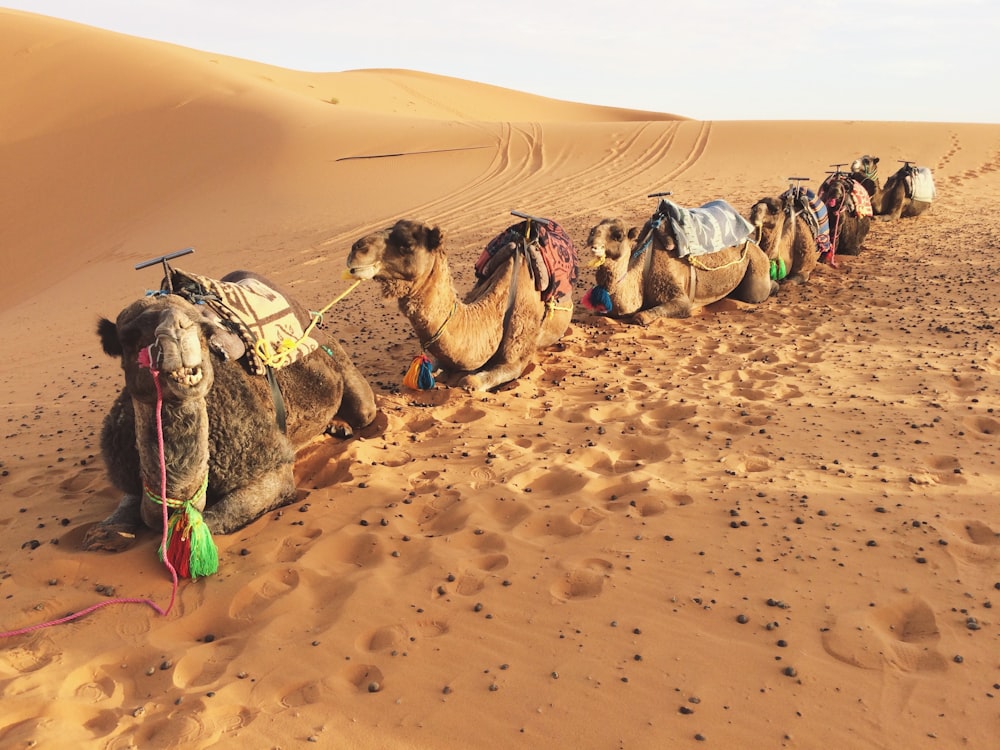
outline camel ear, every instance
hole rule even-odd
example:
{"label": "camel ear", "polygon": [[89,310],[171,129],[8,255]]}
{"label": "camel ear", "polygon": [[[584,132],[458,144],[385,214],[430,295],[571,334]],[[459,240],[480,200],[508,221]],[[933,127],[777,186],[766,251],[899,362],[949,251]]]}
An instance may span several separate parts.
{"label": "camel ear", "polygon": [[436,226],[428,229],[426,233],[426,241],[425,245],[427,249],[432,251],[438,249],[443,243],[443,234],[440,228]]}
{"label": "camel ear", "polygon": [[634,241],[638,237],[639,231],[639,227],[632,226],[628,229],[627,236],[630,241]]}
{"label": "camel ear", "polygon": [[106,318],[101,317],[98,323],[97,332],[102,344],[102,348],[107,355],[114,357],[120,357],[124,353],[118,335],[117,327],[115,323]]}

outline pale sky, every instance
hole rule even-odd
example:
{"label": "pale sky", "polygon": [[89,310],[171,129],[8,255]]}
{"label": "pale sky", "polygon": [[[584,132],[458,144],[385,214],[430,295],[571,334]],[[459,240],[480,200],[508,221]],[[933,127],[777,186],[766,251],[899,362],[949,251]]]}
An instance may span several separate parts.
{"label": "pale sky", "polygon": [[768,119],[872,120],[1000,123],[1000,3],[995,0],[769,0],[500,0],[494,3],[457,0],[103,0],[0,0],[0,5],[87,24],[99,28],[297,70],[331,72],[365,68],[401,68],[455,77],[563,100],[672,113],[701,120]]}

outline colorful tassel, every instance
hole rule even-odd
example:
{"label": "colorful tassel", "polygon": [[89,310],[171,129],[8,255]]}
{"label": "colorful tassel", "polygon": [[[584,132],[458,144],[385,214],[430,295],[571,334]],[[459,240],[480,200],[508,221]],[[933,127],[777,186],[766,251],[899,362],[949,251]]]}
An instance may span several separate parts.
{"label": "colorful tassel", "polygon": [[435,379],[433,375],[433,366],[431,360],[424,352],[414,358],[403,380],[405,386],[414,390],[429,390],[434,388],[435,384]]}
{"label": "colorful tassel", "polygon": [[787,275],[787,267],[785,261],[780,258],[776,260],[772,259],[770,262],[770,278],[773,280],[783,280]]}
{"label": "colorful tassel", "polygon": [[[181,578],[198,578],[217,573],[219,564],[218,552],[210,531],[199,510],[190,503],[174,511],[168,522],[166,557]],[[164,551],[161,545],[159,559],[164,560]]]}
{"label": "colorful tassel", "polygon": [[595,286],[583,296],[582,303],[586,308],[601,314],[610,314],[614,308],[608,290],[601,286]]}

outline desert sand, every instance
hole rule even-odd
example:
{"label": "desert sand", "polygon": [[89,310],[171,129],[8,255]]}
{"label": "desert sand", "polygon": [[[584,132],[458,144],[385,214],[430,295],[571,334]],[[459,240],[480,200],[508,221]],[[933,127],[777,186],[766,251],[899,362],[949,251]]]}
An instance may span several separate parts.
{"label": "desert sand", "polygon": [[[0,206],[3,449],[0,453],[0,631],[31,630],[0,639],[0,745],[4,748],[528,748],[993,748],[1000,733],[1000,556],[998,488],[1000,267],[1000,125],[883,122],[695,121],[679,116],[566,103],[471,82],[399,70],[306,74],[138,39],[29,14],[0,10]],[[924,217],[874,224],[863,251],[756,306],[723,300],[688,318],[637,326],[596,316],[578,304],[569,333],[514,384],[484,395],[448,388],[411,392],[400,381],[419,345],[403,315],[369,281],[348,294],[326,319],[375,389],[381,417],[352,439],[319,438],[302,450],[295,468],[302,500],[219,539],[220,573],[180,584],[174,608],[164,617],[141,599],[166,609],[172,590],[152,530],[122,554],[84,552],[81,537],[118,504],[99,455],[99,425],[123,381],[117,363],[100,352],[95,325],[159,284],[160,271],[135,264],[185,247],[196,249],[176,266],[212,277],[243,267],[276,278],[317,310],[348,287],[341,275],[353,240],[404,217],[441,226],[460,292],[471,288],[476,256],[521,210],[558,220],[582,250],[589,228],[608,215],[642,223],[654,206],[647,193],[669,189],[683,206],[724,198],[742,211],[804,174],[817,186],[827,169],[867,152],[881,157],[884,176],[900,158],[933,168],[939,197]],[[63,624],[36,627],[114,598],[129,598]],[[593,284],[593,270],[582,267],[575,301]]]}

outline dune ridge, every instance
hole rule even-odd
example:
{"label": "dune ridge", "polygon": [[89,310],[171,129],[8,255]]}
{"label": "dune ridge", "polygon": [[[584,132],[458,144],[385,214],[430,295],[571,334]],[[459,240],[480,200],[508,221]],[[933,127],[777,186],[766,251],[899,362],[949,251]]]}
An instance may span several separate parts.
{"label": "dune ridge", "polygon": [[[668,188],[683,205],[724,198],[743,211],[799,173],[817,185],[831,165],[867,152],[932,167],[940,197],[923,218],[874,225],[863,252],[756,306],[723,300],[688,318],[639,327],[577,311],[568,334],[513,385],[485,395],[444,388],[418,394],[401,387],[402,374],[419,347],[404,317],[369,284],[350,292],[326,320],[375,388],[381,414],[376,426],[349,440],[318,439],[301,451],[295,472],[303,500],[219,540],[220,574],[183,585],[171,616],[124,604],[0,643],[3,747],[284,747],[301,742],[366,748],[563,747],[990,747],[999,733],[996,600],[1000,576],[1000,517],[996,503],[1000,165],[1000,124],[852,122],[711,122],[549,100],[455,79],[391,70],[305,74],[118,35],[30,14],[0,10],[0,152],[5,260],[2,288],[4,450],[0,459],[0,630],[14,629],[60,617],[108,596],[147,597],[165,604],[171,587],[150,533],[119,555],[81,552],[80,539],[118,501],[99,457],[99,425],[122,380],[116,365],[99,351],[93,328],[160,281],[157,268],[135,271],[135,263],[190,245],[197,250],[176,265],[208,276],[246,267],[274,277],[318,309],[348,286],[340,277],[352,240],[405,216],[441,225],[459,291],[472,287],[474,258],[518,208],[556,219],[581,247],[592,224],[616,214],[640,224],[654,206],[647,193]],[[575,300],[593,284],[593,271],[582,267]]]}

